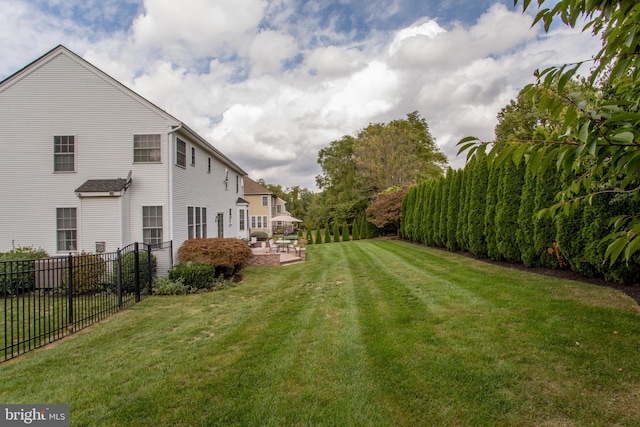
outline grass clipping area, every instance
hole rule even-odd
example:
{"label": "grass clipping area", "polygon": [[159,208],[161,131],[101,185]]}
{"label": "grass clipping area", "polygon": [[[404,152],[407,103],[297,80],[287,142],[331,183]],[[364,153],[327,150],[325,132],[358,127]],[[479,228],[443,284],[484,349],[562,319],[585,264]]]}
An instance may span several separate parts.
{"label": "grass clipping area", "polygon": [[253,267],[243,270],[243,280],[236,287],[219,292],[175,297],[151,297],[122,314],[49,347],[27,354],[0,366],[0,401],[7,403],[69,403],[72,425],[108,426],[283,425],[472,425],[640,425],[640,310],[633,300],[615,290],[493,266],[457,255],[399,241],[368,240],[309,246],[308,262],[282,267]]}

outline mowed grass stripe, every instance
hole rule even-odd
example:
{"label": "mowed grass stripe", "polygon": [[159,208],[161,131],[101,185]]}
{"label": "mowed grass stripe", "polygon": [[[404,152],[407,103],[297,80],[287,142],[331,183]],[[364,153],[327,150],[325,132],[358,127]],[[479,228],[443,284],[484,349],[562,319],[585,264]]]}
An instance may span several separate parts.
{"label": "mowed grass stripe", "polygon": [[93,329],[3,365],[0,374],[0,400],[9,403],[33,402],[70,403],[73,425],[586,425],[640,425],[639,367],[640,327],[638,308],[624,296],[605,289],[508,270],[452,254],[398,241],[366,240],[308,247],[309,261],[284,267],[254,267],[243,270],[244,279],[238,286],[221,292],[181,297],[153,297]]}

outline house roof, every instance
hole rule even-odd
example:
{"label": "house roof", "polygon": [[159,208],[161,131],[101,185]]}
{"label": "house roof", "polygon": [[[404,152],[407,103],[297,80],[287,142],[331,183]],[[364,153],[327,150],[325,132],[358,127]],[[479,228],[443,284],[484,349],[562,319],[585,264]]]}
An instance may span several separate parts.
{"label": "house roof", "polygon": [[33,70],[47,63],[57,56],[62,54],[66,55],[80,65],[90,70],[107,82],[125,93],[156,113],[164,117],[169,121],[174,123],[173,128],[170,132],[179,132],[189,137],[195,141],[226,165],[244,176],[248,173],[217,149],[204,138],[188,127],[187,125],[148,100],[127,87],[78,55],[68,49],[64,45],[59,45],[16,72],[6,78],[0,82],[0,93],[5,87],[9,87]]}
{"label": "house roof", "polygon": [[247,176],[244,179],[244,191],[245,195],[271,195],[274,193],[258,183]]}
{"label": "house roof", "polygon": [[109,192],[116,192],[124,190],[127,185],[127,179],[118,178],[116,179],[100,179],[88,180],[75,190],[76,193]]}
{"label": "house roof", "polygon": [[248,202],[248,201],[244,199],[239,197],[236,202],[236,204],[250,204],[250,202]]}

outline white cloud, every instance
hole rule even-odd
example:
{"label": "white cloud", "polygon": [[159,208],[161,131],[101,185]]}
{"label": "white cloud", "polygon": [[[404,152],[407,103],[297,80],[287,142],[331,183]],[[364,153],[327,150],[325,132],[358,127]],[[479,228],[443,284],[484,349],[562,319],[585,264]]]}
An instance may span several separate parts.
{"label": "white cloud", "polygon": [[[350,39],[352,32],[337,32],[337,21],[330,19],[321,27],[315,10],[323,10],[319,2],[306,2],[301,6],[304,16],[290,0],[181,0],[145,0],[140,12],[124,30],[98,36],[64,16],[52,16],[26,0],[0,0],[4,11],[0,16],[0,79],[16,71],[60,42],[187,124],[257,178],[276,184],[314,188],[319,168],[316,162],[318,150],[346,134],[353,135],[370,123],[401,118],[416,110],[425,118],[437,142],[455,166],[462,166],[463,159],[455,159],[455,143],[468,134],[491,140],[498,112],[526,84],[532,82],[535,68],[590,58],[600,43],[589,35],[561,27],[546,35],[531,27],[531,16],[494,4],[472,25],[436,21],[417,16],[414,23],[392,32],[374,27],[367,38]],[[396,12],[402,2],[390,2]],[[368,22],[375,22],[375,13],[371,14]]]}

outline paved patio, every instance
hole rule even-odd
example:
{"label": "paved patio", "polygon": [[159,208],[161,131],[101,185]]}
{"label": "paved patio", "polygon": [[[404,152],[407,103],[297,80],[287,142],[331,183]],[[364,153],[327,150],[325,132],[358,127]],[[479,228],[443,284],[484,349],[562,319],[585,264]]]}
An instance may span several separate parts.
{"label": "paved patio", "polygon": [[252,249],[254,256],[254,262],[250,263],[250,265],[285,265],[303,261],[306,260],[306,252],[303,247],[299,256],[294,250],[275,252],[270,252],[268,248],[257,247]]}

